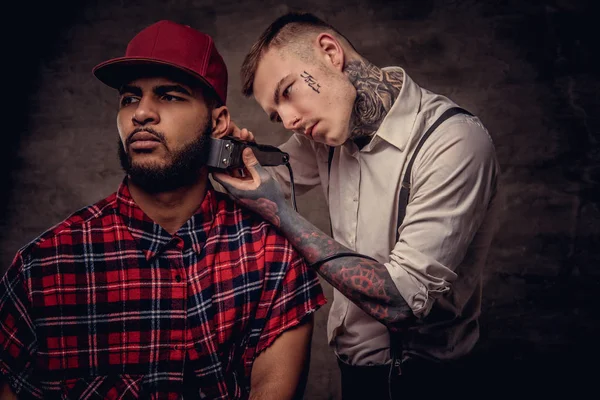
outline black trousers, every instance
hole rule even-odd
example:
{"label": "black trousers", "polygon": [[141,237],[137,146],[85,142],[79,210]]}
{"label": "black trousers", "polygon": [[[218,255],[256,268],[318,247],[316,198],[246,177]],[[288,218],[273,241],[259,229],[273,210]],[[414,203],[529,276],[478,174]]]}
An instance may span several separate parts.
{"label": "black trousers", "polygon": [[436,398],[442,393],[446,396],[455,393],[459,394],[465,390],[465,383],[473,378],[466,373],[460,363],[441,364],[422,360],[413,359],[405,362],[401,368],[403,372],[399,375],[396,369],[392,369],[390,365],[360,366],[352,366],[340,360],[338,362],[341,374],[342,400],[386,400]]}

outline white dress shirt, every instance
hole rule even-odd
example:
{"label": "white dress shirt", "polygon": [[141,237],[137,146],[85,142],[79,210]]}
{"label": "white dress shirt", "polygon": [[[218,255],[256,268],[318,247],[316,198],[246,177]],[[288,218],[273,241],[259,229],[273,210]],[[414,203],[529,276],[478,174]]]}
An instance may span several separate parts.
{"label": "white dress shirt", "polygon": [[[302,193],[320,184],[328,202],[333,236],[338,242],[355,251],[373,257],[385,265],[401,294],[418,318],[418,324],[405,335],[402,345],[406,353],[441,360],[458,358],[472,349],[479,336],[478,317],[480,313],[482,292],[482,273],[495,229],[496,213],[501,205],[498,187],[499,168],[492,139],[478,118],[466,115],[453,116],[437,128],[418,153],[411,175],[412,187],[404,221],[400,227],[396,226],[400,185],[407,163],[421,137],[444,111],[457,105],[449,99],[421,88],[401,68],[391,67],[404,73],[404,81],[400,94],[372,140],[360,150],[352,140],[335,149],[330,175],[328,169],[328,147],[296,133],[280,148],[289,153],[297,193]],[[386,327],[361,310],[335,289],[328,321],[328,338],[337,355],[350,364],[359,365],[384,364],[390,362],[389,337]],[[278,179],[289,189],[289,173],[285,167],[270,169]]]}

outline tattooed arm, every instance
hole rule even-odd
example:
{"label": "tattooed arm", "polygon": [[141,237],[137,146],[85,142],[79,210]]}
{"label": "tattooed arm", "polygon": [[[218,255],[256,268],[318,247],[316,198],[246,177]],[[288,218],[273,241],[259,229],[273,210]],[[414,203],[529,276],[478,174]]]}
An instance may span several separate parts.
{"label": "tattooed arm", "polygon": [[286,200],[278,184],[258,162],[248,147],[243,154],[244,163],[251,175],[245,179],[238,179],[222,173],[215,173],[214,178],[225,187],[232,197],[241,204],[262,216],[277,227],[309,264],[313,264],[327,257],[342,253],[354,253],[357,257],[347,256],[333,259],[324,263],[318,267],[318,273],[334,287],[367,313],[390,328],[400,328],[414,317],[410,308],[399,292],[383,264],[361,257],[325,234],[292,209]]}

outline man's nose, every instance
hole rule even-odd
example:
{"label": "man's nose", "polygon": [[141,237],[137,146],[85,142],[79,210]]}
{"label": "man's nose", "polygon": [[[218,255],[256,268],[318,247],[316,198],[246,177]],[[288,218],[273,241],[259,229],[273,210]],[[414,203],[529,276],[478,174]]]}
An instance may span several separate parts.
{"label": "man's nose", "polygon": [[290,117],[286,117],[283,122],[284,127],[288,130],[297,130],[299,126],[300,118],[292,114]]}
{"label": "man's nose", "polygon": [[159,120],[159,115],[154,104],[150,99],[146,98],[142,98],[139,102],[134,113],[132,117],[134,124],[140,125],[144,125],[153,123],[157,123]]}

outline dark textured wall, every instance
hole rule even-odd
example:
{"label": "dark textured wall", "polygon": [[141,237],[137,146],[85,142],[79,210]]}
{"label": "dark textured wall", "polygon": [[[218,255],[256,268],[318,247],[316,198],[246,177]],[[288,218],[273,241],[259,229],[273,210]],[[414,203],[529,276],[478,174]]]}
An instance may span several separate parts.
{"label": "dark textured wall", "polygon": [[[543,384],[579,387],[586,382],[581,362],[598,354],[599,313],[594,300],[600,286],[600,200],[597,187],[600,180],[599,117],[600,93],[593,1],[470,1],[412,0],[396,1],[275,1],[182,0],[146,1],[66,1],[43,4],[16,3],[4,27],[7,59],[5,81],[5,127],[0,156],[8,167],[0,182],[4,189],[0,204],[0,272],[8,266],[18,248],[72,212],[113,192],[122,177],[116,155],[116,95],[92,77],[91,68],[100,61],[123,54],[127,40],[144,27],[162,18],[191,25],[213,36],[230,70],[229,106],[237,123],[250,128],[263,143],[280,144],[289,134],[268,122],[259,106],[241,96],[238,69],[253,40],[274,18],[291,9],[311,10],[344,32],[364,56],[379,66],[402,65],[418,84],[450,97],[483,119],[495,141],[508,200],[485,274],[485,284],[482,340],[476,353],[484,369],[498,376],[499,384],[511,386],[505,378],[508,370],[519,374],[558,377]],[[318,313],[307,399],[339,399],[339,376],[325,337],[326,306]],[[321,192],[316,190],[298,199],[299,209],[320,228],[328,232],[328,219]]]}

